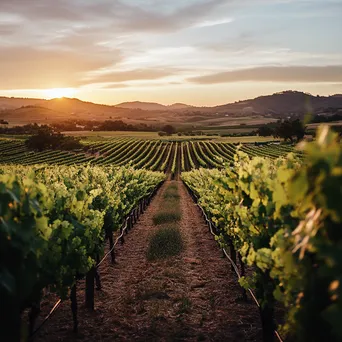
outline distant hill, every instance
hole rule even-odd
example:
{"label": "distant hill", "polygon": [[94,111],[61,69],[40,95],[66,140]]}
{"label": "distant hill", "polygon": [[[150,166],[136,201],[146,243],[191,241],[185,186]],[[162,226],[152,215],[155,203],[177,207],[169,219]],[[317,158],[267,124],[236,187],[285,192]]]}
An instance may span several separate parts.
{"label": "distant hill", "polygon": [[66,114],[62,112],[56,111],[48,108],[32,105],[27,106],[23,106],[19,108],[4,111],[0,113],[0,118],[12,122],[23,123],[30,122],[49,123],[53,121],[58,121],[66,119]]}
{"label": "distant hill", "polygon": [[141,102],[127,102],[116,105],[117,107],[131,109],[139,109],[149,111],[181,110],[184,111],[197,111],[205,113],[210,112],[216,112],[220,113],[225,112],[234,114],[257,113],[262,115],[269,114],[277,114],[304,113],[310,110],[316,111],[328,108],[342,108],[342,94],[337,94],[330,96],[314,96],[307,93],[295,91],[285,91],[270,95],[262,96],[255,98],[212,107],[199,107],[191,106],[181,103],[177,103],[168,106],[157,103]]}
{"label": "distant hill", "polygon": [[136,109],[149,110],[153,111],[154,110],[165,110],[165,106],[157,103],[147,102],[133,101],[135,102],[124,102],[116,105],[116,107],[131,109]]}
{"label": "distant hill", "polygon": [[191,106],[181,103],[176,103],[168,106],[157,103],[149,102],[145,102],[136,101],[132,102],[127,102],[121,103],[116,105],[116,107],[132,109],[138,109],[150,111],[154,111],[159,110],[159,111],[168,110],[173,110],[186,109],[191,108]]}
{"label": "distant hill", "polygon": [[169,109],[179,110],[180,109],[189,109],[194,107],[186,104],[180,103],[174,103],[174,104],[167,106]]}
{"label": "distant hill", "polygon": [[329,108],[342,108],[342,95],[338,94],[330,96],[315,96],[306,93],[294,91],[283,91],[285,92],[276,93],[271,95],[256,97],[258,98],[236,102],[232,104],[228,104],[214,107],[211,109],[218,112],[230,112],[232,113],[241,112],[247,108],[250,108],[254,113],[267,114],[276,114],[305,113],[309,110],[316,111],[323,110]]}
{"label": "distant hill", "polygon": [[43,104],[46,100],[37,99],[33,98],[24,98],[4,97],[0,97],[0,111],[19,108],[23,106],[38,105]]}
{"label": "distant hill", "polygon": [[145,102],[126,102],[115,105],[106,105],[83,101],[73,98],[59,98],[50,100],[26,98],[16,98],[0,97],[0,119],[8,120],[12,124],[17,124],[34,122],[43,123],[50,123],[55,121],[73,119],[98,120],[119,119],[131,124],[146,123],[157,125],[168,123],[178,125],[187,124],[191,126],[196,125],[227,125],[230,118],[254,115],[264,117],[281,118],[293,114],[302,116],[309,111],[315,113],[322,113],[326,110],[330,111],[342,107],[342,94],[337,94],[330,96],[315,96],[301,92],[293,91],[285,91],[279,93],[212,107],[199,107],[191,106],[181,103],[177,103],[168,106],[157,103]]}

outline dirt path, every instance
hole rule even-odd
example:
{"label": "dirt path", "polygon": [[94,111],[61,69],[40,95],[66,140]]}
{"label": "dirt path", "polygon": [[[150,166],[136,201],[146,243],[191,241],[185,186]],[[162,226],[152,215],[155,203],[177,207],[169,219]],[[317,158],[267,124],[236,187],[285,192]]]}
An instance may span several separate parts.
{"label": "dirt path", "polygon": [[127,235],[125,244],[117,248],[117,263],[113,267],[108,261],[101,266],[101,273],[103,290],[96,293],[95,304],[95,312],[89,313],[83,307],[83,291],[78,291],[79,303],[79,334],[72,333],[72,320],[68,302],[64,303],[54,316],[39,333],[37,341],[148,341],[260,341],[260,322],[257,310],[251,302],[245,303],[239,300],[241,291],[226,259],[222,258],[221,253],[199,214],[198,208],[194,204],[181,181],[172,181],[178,184],[182,210],[181,231],[185,244],[185,250],[179,255],[163,261],[150,262],[145,258],[150,234],[156,229],[152,222],[152,218],[159,208],[160,202],[168,182],[164,184],[146,212],[142,215],[132,231]]}

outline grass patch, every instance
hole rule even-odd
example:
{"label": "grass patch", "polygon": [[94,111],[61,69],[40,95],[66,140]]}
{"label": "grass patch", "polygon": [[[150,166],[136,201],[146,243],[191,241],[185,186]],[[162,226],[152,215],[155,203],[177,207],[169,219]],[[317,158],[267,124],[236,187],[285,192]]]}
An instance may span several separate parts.
{"label": "grass patch", "polygon": [[163,195],[163,200],[160,206],[159,210],[153,217],[153,221],[154,225],[159,225],[173,223],[177,222],[181,220],[180,197],[177,184],[170,184],[166,189]]}
{"label": "grass patch", "polygon": [[176,184],[172,184],[168,186],[164,193],[163,198],[167,200],[179,200],[180,196],[178,192],[178,186]]}
{"label": "grass patch", "polygon": [[163,198],[167,200],[179,200],[180,196],[181,195],[179,195],[177,190],[171,190],[167,189],[169,190],[165,191]]}
{"label": "grass patch", "polygon": [[181,220],[181,213],[178,209],[177,211],[163,211],[159,212],[153,216],[153,221],[154,225],[158,225],[170,223],[173,223]]}
{"label": "grass patch", "polygon": [[166,191],[169,190],[177,190],[178,192],[178,188],[177,184],[173,183],[169,184],[166,190]]}
{"label": "grass patch", "polygon": [[178,228],[171,226],[167,227],[162,227],[152,234],[148,247],[147,256],[148,260],[164,259],[168,257],[178,255],[182,251],[183,247],[183,242],[181,234]]}

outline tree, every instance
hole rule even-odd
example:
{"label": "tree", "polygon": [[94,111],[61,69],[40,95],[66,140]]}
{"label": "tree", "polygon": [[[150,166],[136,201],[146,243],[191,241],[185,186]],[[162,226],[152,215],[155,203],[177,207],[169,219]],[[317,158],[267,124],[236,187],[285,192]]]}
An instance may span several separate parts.
{"label": "tree", "polygon": [[295,136],[298,142],[299,141],[304,138],[305,132],[305,128],[302,122],[298,119],[294,120],[289,120],[279,121],[275,129],[274,133],[274,137],[278,137],[284,139],[285,141],[290,140],[292,143]]}
{"label": "tree", "polygon": [[270,127],[266,125],[262,126],[258,129],[256,133],[260,136],[272,136],[274,134],[274,130]]}
{"label": "tree", "polygon": [[70,150],[79,149],[83,147],[79,140],[75,138],[70,136],[66,136],[60,133],[55,133],[49,126],[44,126],[34,135],[33,135],[25,141],[26,146],[31,149],[41,151],[48,149],[52,149],[53,150],[57,149],[64,150]]}
{"label": "tree", "polygon": [[295,119],[297,120],[292,121],[292,125],[293,133],[296,137],[297,138],[297,142],[303,139],[305,135],[305,128],[302,122],[299,119]]}
{"label": "tree", "polygon": [[174,127],[171,125],[165,125],[162,129],[162,131],[167,133],[169,135],[174,134],[176,131],[175,127]]}

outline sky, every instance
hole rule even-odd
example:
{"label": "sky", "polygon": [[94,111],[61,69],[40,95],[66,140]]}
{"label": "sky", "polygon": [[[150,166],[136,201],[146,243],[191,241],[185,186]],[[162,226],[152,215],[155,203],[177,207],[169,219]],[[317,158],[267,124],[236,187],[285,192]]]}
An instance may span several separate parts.
{"label": "sky", "polygon": [[0,96],[52,98],[66,96],[99,103],[114,104],[127,101],[147,101],[168,104],[179,102],[195,105],[213,105],[227,103],[290,89],[322,95],[342,93],[342,0],[95,0],[0,0]]}

